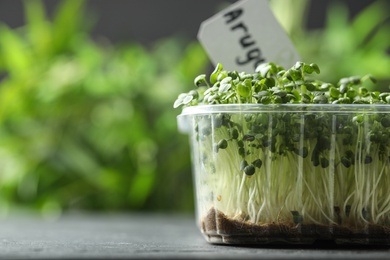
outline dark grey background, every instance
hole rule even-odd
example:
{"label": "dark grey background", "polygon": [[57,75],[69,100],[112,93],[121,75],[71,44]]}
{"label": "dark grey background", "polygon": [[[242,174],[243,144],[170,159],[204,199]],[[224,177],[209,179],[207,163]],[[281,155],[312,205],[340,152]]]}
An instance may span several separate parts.
{"label": "dark grey background", "polygon": [[[180,35],[190,39],[195,39],[200,23],[211,16],[227,4],[237,2],[233,0],[128,0],[87,0],[87,11],[93,13],[96,18],[96,22],[92,32],[95,37],[104,37],[114,42],[133,41],[137,41],[146,44],[154,41],[160,38],[168,37],[172,35]],[[331,2],[343,2],[347,3],[352,15],[356,13],[371,3],[376,0],[310,0],[307,28],[312,29],[321,27],[323,25],[327,5]],[[24,24],[23,11],[23,0],[0,0],[0,21],[4,22],[12,27],[18,27]],[[47,7],[49,13],[52,13],[60,0],[45,0],[44,2]]]}

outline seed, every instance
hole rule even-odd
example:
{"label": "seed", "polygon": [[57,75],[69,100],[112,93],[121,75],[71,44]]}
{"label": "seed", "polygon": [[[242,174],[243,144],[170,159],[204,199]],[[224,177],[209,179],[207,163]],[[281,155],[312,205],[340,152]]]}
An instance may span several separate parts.
{"label": "seed", "polygon": [[247,134],[243,136],[243,140],[246,141],[254,141],[255,140],[255,136],[248,134]]}
{"label": "seed", "polygon": [[323,168],[327,168],[329,165],[329,160],[325,158],[321,158],[321,167]]}
{"label": "seed", "polygon": [[341,159],[341,163],[347,168],[349,168],[351,166],[351,162],[350,161],[347,157],[343,156]]}
{"label": "seed", "polygon": [[302,215],[300,215],[298,211],[291,211],[291,213],[293,216],[293,220],[295,224],[299,224],[302,223],[303,219]]}
{"label": "seed", "polygon": [[222,118],[222,125],[225,126],[229,126],[230,120],[230,116],[228,115],[223,115]]}
{"label": "seed", "polygon": [[228,144],[227,140],[223,139],[219,141],[217,145],[219,149],[226,149],[228,145]]}
{"label": "seed", "polygon": [[245,160],[243,160],[240,165],[240,169],[241,171],[245,169],[245,167],[249,166],[248,165],[247,161]]}
{"label": "seed", "polygon": [[381,123],[383,127],[390,127],[390,118],[386,117],[384,117],[381,119]]}
{"label": "seed", "polygon": [[255,172],[255,166],[252,164],[249,165],[244,168],[244,173],[249,176],[252,176]]}
{"label": "seed", "polygon": [[311,160],[314,166],[318,166],[320,163],[319,157],[319,153],[317,149],[315,149],[312,153]]}
{"label": "seed", "polygon": [[262,163],[261,159],[257,159],[251,163],[253,164],[253,165],[258,168],[261,168],[262,164]]}
{"label": "seed", "polygon": [[269,146],[270,151],[274,153],[275,151],[276,153],[276,147],[275,143],[271,143],[270,148]]}
{"label": "seed", "polygon": [[346,205],[345,209],[345,213],[347,217],[349,216],[351,209],[351,205]]}
{"label": "seed", "polygon": [[216,115],[213,119],[214,127],[217,128],[221,127],[223,122],[223,116],[220,114]]}
{"label": "seed", "polygon": [[308,155],[308,148],[306,147],[302,147],[300,150],[300,155],[304,158],[306,158]]}
{"label": "seed", "polygon": [[234,128],[233,128],[231,132],[232,139],[237,139],[239,135],[238,130]]}
{"label": "seed", "polygon": [[[316,148],[320,150],[321,151],[326,150],[330,148],[330,142],[328,137],[324,136],[320,136],[317,141]],[[322,129],[321,130],[322,132]]]}
{"label": "seed", "polygon": [[362,215],[365,220],[369,221],[370,219],[370,213],[367,209],[363,208],[362,211]]}
{"label": "seed", "polygon": [[354,156],[354,155],[353,151],[349,150],[345,152],[346,156],[349,158],[353,158]]}
{"label": "seed", "polygon": [[245,149],[242,147],[241,146],[238,150],[239,155],[243,157],[245,156]]}
{"label": "seed", "polygon": [[373,159],[372,158],[371,156],[367,155],[365,158],[364,163],[367,164],[371,163]]}
{"label": "seed", "polygon": [[378,137],[376,133],[371,132],[369,135],[369,140],[372,142],[378,142],[379,141]]}

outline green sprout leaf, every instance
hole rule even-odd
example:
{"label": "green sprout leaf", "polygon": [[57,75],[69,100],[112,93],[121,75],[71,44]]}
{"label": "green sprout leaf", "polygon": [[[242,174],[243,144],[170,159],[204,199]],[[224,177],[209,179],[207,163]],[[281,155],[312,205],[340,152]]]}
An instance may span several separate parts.
{"label": "green sprout leaf", "polygon": [[312,63],[312,64],[309,65],[314,71],[315,72],[318,74],[320,74],[320,69],[317,64]]}
{"label": "green sprout leaf", "polygon": [[204,74],[202,74],[198,76],[194,79],[194,82],[195,86],[199,87],[202,86],[208,86],[207,80],[206,79],[206,75]]}
{"label": "green sprout leaf", "polygon": [[215,68],[211,75],[210,76],[210,82],[211,84],[215,84],[217,81],[219,74],[223,69],[223,67],[221,63],[218,63]]}
{"label": "green sprout leaf", "polygon": [[238,94],[242,97],[246,98],[250,96],[251,92],[251,88],[244,83],[240,83],[239,85],[238,83],[237,90]]}

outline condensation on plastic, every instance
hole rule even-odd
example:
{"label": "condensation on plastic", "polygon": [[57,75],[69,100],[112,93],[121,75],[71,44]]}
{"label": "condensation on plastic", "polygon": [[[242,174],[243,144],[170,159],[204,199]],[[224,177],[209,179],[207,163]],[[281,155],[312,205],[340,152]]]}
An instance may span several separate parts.
{"label": "condensation on plastic", "polygon": [[[390,245],[390,128],[386,122],[390,122],[390,108],[384,105],[269,105],[244,104],[246,105],[214,105],[186,107],[177,118],[179,131],[189,134],[196,199],[196,217],[199,228],[208,242],[219,244],[244,244],[257,245],[273,243],[302,244],[311,244],[318,240],[327,240],[342,244]],[[246,174],[244,165],[256,165],[253,175]],[[226,140],[227,147],[218,148],[218,144],[222,139]]]}

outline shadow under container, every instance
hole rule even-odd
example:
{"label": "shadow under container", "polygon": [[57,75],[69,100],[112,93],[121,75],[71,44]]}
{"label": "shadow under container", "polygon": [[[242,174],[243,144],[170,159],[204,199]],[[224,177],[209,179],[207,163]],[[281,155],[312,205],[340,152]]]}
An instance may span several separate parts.
{"label": "shadow under container", "polygon": [[196,203],[196,218],[198,226],[208,242],[218,244],[242,244],[246,245],[276,243],[299,244],[311,244],[317,240],[329,240],[341,244],[390,245],[390,105],[304,105],[299,104],[281,105],[233,104],[230,105],[202,105],[184,108],[178,119],[179,131],[189,134],[190,140]]}

